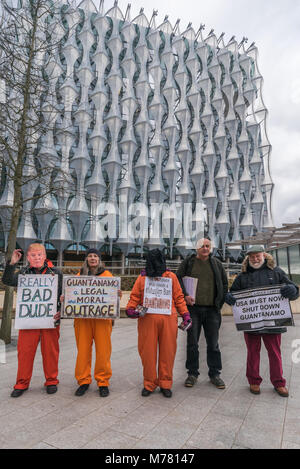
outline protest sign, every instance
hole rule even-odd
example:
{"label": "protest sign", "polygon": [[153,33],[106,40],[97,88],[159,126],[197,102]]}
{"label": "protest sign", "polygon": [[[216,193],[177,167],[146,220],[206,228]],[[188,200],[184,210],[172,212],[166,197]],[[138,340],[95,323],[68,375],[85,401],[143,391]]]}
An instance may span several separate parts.
{"label": "protest sign", "polygon": [[144,293],[144,297],[143,306],[148,308],[147,314],[158,314],[171,315],[172,303],[172,279],[163,277],[155,278],[146,277],[145,284]]}
{"label": "protest sign", "polygon": [[48,275],[44,274],[36,275],[20,275],[18,277],[18,283],[16,307],[15,322],[15,329],[23,330],[24,329],[46,329],[55,328],[53,316],[57,313],[57,299],[58,279],[58,275]]}
{"label": "protest sign", "polygon": [[294,323],[289,301],[288,299],[283,297],[280,292],[282,285],[245,290],[242,290],[238,292],[231,292],[237,300],[233,308],[233,313],[236,326],[238,331],[251,331],[282,327],[290,326],[294,326]]}
{"label": "protest sign", "polygon": [[78,318],[109,319],[119,318],[120,314],[120,310],[118,290],[120,290],[120,278],[116,277],[77,276],[65,276],[63,286],[64,302],[62,310],[62,318]]}

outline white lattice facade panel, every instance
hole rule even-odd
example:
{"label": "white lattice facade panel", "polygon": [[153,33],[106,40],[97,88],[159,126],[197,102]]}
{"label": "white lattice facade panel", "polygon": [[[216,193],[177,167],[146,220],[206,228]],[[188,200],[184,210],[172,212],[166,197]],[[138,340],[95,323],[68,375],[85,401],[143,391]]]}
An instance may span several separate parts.
{"label": "white lattice facade panel", "polygon": [[[157,27],[156,11],[149,21],[142,11],[131,21],[129,5],[124,17],[117,4],[105,14],[102,0],[99,12],[91,0],[84,0],[76,10],[68,4],[61,6],[54,29],[59,40],[59,52],[48,61],[45,71],[55,77],[48,100],[42,110],[50,116],[54,126],[44,135],[39,151],[41,161],[53,161],[53,167],[58,166],[66,176],[63,183],[58,175],[54,181],[54,193],[39,200],[34,209],[35,225],[32,218],[24,215],[20,222],[18,241],[23,247],[34,237],[50,242],[60,253],[70,244],[115,248],[125,253],[142,252],[144,248],[167,247],[171,255],[175,252],[185,254],[195,247],[195,240],[205,233],[211,238],[215,247],[224,250],[227,242],[240,240],[272,226],[271,201],[273,185],[269,168],[271,149],[266,130],[267,111],[262,98],[263,79],[257,65],[257,48],[253,45],[246,51],[244,39],[239,45],[233,37],[226,46],[222,35],[218,39],[212,31],[205,39],[203,24],[196,33],[191,25],[181,34],[178,21],[173,27],[167,18]],[[8,179],[0,199],[0,212],[3,217],[12,199]],[[238,247],[230,252],[236,258],[242,248]]]}

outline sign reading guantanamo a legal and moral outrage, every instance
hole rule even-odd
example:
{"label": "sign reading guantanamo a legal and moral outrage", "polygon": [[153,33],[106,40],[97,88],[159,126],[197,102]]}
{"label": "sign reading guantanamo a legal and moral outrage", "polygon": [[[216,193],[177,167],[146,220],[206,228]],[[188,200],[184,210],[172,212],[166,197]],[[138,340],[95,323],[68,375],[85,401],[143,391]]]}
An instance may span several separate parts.
{"label": "sign reading guantanamo a legal and moral outrage", "polygon": [[64,276],[63,290],[64,300],[62,312],[62,318],[83,318],[106,319],[114,319],[120,317],[120,310],[118,290],[120,290],[120,278],[116,277],[75,276]]}
{"label": "sign reading guantanamo a legal and moral outrage", "polygon": [[164,277],[154,278],[146,277],[145,283],[144,294],[143,306],[148,308],[147,314],[159,314],[170,315],[172,306],[172,279]]}
{"label": "sign reading guantanamo a legal and moral outrage", "polygon": [[57,313],[57,299],[58,277],[57,275],[48,275],[44,274],[38,275],[31,275],[27,274],[18,276],[18,282],[16,308],[15,323],[15,329],[42,329],[55,328],[53,316]]}
{"label": "sign reading guantanamo a legal and moral outrage", "polygon": [[275,286],[271,286],[246,290],[242,290],[238,292],[231,292],[237,300],[233,308],[233,313],[236,326],[238,331],[251,331],[290,326],[294,326],[294,323],[289,301],[288,299],[283,297],[280,292],[282,285]]}

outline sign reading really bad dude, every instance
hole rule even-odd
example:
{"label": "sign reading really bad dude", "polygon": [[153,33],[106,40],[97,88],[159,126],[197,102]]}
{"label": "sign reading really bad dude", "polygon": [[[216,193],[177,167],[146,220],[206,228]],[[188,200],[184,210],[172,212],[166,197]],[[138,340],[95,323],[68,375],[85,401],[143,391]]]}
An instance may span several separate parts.
{"label": "sign reading really bad dude", "polygon": [[57,312],[57,299],[58,277],[57,275],[45,275],[47,274],[33,275],[28,274],[24,275],[18,275],[18,283],[16,307],[15,322],[15,329],[23,330],[24,329],[43,329],[54,328],[54,321],[53,317]]}
{"label": "sign reading really bad dude", "polygon": [[293,326],[294,323],[289,301],[288,299],[283,297],[280,292],[282,285],[278,286],[272,286],[254,289],[244,290],[236,292],[232,292],[237,301],[233,307],[233,314],[237,330],[246,331],[260,330],[274,328],[289,326]]}
{"label": "sign reading really bad dude", "polygon": [[120,278],[116,277],[77,276],[66,276],[64,279],[64,288],[63,286],[64,301],[62,313],[62,318],[83,318],[106,319],[114,319],[119,317],[119,311],[120,311],[118,290],[120,290]]}

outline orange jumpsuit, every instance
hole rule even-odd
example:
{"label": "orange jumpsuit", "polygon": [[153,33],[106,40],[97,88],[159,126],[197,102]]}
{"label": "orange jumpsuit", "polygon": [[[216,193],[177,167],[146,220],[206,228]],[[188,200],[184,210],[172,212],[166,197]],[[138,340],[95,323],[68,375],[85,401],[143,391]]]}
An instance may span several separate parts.
{"label": "orange jumpsuit", "polygon": [[[83,319],[74,319],[74,323],[75,335],[78,353],[77,356],[75,372],[75,377],[79,385],[88,384],[92,382],[91,372],[92,350],[93,341],[95,341],[96,357],[94,373],[95,380],[97,381],[98,387],[103,386],[109,386],[109,380],[112,374],[110,358],[111,354],[111,342],[112,320],[106,319]],[[98,276],[108,277],[112,277],[112,274],[106,270]]]}
{"label": "orange jumpsuit", "polygon": [[[143,366],[144,386],[148,391],[154,391],[157,386],[166,389],[171,389],[173,380],[173,369],[177,345],[177,334],[178,330],[177,321],[177,311],[182,315],[188,311],[180,285],[176,275],[172,272],[166,271],[161,277],[167,277],[172,279],[172,310],[171,315],[155,314],[147,314],[143,317],[138,319],[138,349]],[[146,276],[140,275],[136,281],[132,290],[126,309],[136,307],[143,304],[145,280]],[[158,361],[158,371],[157,368],[157,354],[159,348]]]}
{"label": "orange jumpsuit", "polygon": [[34,360],[39,342],[41,342],[41,350],[43,362],[43,367],[46,380],[44,384],[45,386],[56,385],[60,382],[57,378],[58,374],[59,346],[60,326],[58,326],[53,329],[37,329],[19,330],[18,345],[18,367],[17,380],[14,389],[28,389],[31,380],[33,369]]}

